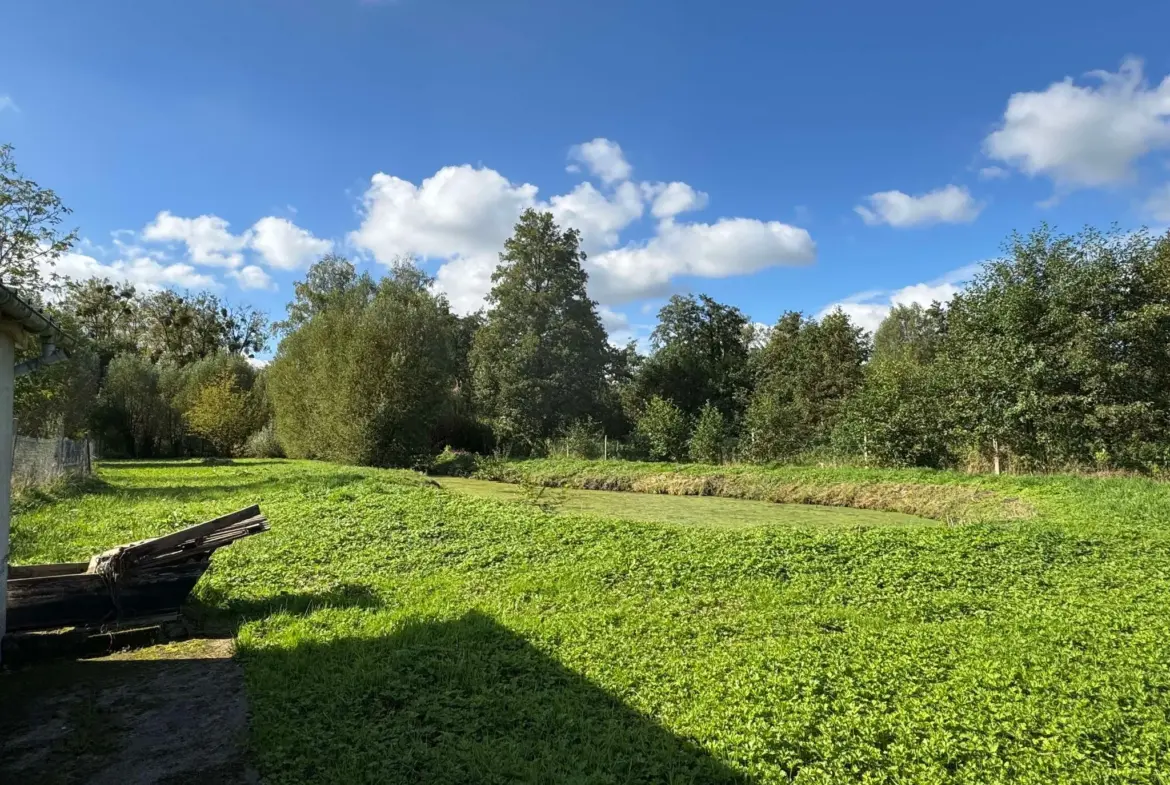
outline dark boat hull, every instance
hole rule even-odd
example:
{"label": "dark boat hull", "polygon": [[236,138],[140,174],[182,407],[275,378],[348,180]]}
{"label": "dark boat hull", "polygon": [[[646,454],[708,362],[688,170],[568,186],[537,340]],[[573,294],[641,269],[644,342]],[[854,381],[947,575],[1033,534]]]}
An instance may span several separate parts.
{"label": "dark boat hull", "polygon": [[207,560],[197,560],[152,570],[132,571],[118,578],[116,590],[103,575],[86,573],[87,563],[40,565],[11,568],[8,581],[7,632],[75,626],[89,627],[130,622],[137,618],[165,616],[178,613],[187,596],[210,564]]}

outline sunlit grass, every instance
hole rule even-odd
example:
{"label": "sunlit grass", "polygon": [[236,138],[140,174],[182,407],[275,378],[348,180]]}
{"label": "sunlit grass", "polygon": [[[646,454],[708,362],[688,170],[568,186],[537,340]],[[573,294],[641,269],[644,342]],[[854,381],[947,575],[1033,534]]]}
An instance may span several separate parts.
{"label": "sunlit grass", "polygon": [[[956,475],[777,470],[739,483],[846,496],[882,482],[880,499],[893,488],[954,487],[959,497],[1027,505],[1029,516],[946,525],[710,525],[719,500],[671,497],[567,502],[559,512],[442,489],[416,474],[308,463],[243,461],[231,466],[106,464],[100,473],[107,486],[24,509],[14,520],[17,563],[84,558],[99,550],[259,502],[273,529],[224,549],[197,589],[198,612],[229,619],[237,628],[251,704],[255,755],[267,783],[524,782],[990,783],[1156,783],[1170,768],[1170,499],[1166,486],[1144,481],[1043,478],[966,479]],[[654,522],[662,507],[634,522],[585,512],[632,510],[648,504],[694,504],[693,526]],[[669,466],[617,470],[662,476],[653,482],[670,484]],[[550,480],[569,466],[532,465]],[[600,476],[602,468],[578,464],[574,476]],[[681,473],[699,483],[701,467]]]}

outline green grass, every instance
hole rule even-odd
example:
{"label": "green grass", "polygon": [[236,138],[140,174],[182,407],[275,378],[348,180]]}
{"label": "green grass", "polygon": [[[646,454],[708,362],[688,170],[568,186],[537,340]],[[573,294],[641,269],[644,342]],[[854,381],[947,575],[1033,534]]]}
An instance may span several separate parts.
{"label": "green grass", "polygon": [[16,563],[72,559],[259,501],[274,528],[222,551],[197,589],[201,611],[236,623],[252,711],[252,744],[266,782],[849,783],[1165,783],[1170,764],[1170,490],[1167,486],[1135,479],[973,478],[940,473],[686,468],[672,479],[660,466],[535,462],[508,471],[559,483],[640,481],[643,489],[771,490],[774,495],[864,501],[871,508],[951,514],[978,506],[963,526],[683,526],[562,512],[442,490],[415,474],[305,463],[256,461],[227,466],[105,464],[102,488],[24,509],[13,521]]}
{"label": "green grass", "polygon": [[[562,499],[553,500],[556,511],[568,514],[587,514],[628,520],[718,528],[740,529],[768,525],[820,528],[868,526],[901,526],[937,525],[931,521],[904,514],[837,507],[776,503],[709,496],[689,497],[655,494],[569,489]],[[528,501],[524,488],[515,484],[467,478],[445,477],[436,480],[442,488],[484,498],[521,503]]]}

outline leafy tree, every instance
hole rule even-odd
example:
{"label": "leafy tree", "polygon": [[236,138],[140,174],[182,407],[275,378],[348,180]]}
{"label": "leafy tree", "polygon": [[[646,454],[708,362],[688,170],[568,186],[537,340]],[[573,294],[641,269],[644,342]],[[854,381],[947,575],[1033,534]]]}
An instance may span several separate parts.
{"label": "leafy tree", "polygon": [[785,313],[770,333],[768,344],[756,354],[754,370],[757,382],[747,417],[752,445],[758,457],[772,459],[826,444],[845,400],[860,385],[867,352],[863,331],[852,323],[844,312],[837,310],[817,321],[806,319],[799,313]]}
{"label": "leafy tree", "polygon": [[184,430],[181,415],[171,404],[164,390],[173,383],[165,377],[173,377],[177,371],[172,367],[155,364],[138,354],[129,353],[116,356],[110,363],[103,383],[95,416],[95,431],[109,454],[140,458],[176,455],[183,438]]}
{"label": "leafy tree", "polygon": [[256,417],[247,392],[238,385],[236,375],[227,370],[198,388],[190,405],[183,414],[190,432],[205,439],[212,444],[218,455],[230,456],[238,454],[248,437],[256,428]]}
{"label": "leafy tree", "polygon": [[43,280],[42,270],[53,266],[57,258],[70,249],[77,238],[77,231],[62,233],[59,227],[64,219],[70,212],[52,190],[46,189],[20,174],[15,164],[12,145],[0,145],[0,281],[36,297],[48,281]]}
{"label": "leafy tree", "polygon": [[681,410],[669,400],[654,396],[647,404],[636,426],[637,436],[644,441],[650,456],[653,460],[672,461],[680,461],[687,455],[687,421]]}
{"label": "leafy tree", "polygon": [[750,385],[749,364],[750,343],[755,334],[749,321],[739,309],[721,304],[704,294],[699,297],[674,295],[659,312],[657,326],[651,337],[653,352],[638,374],[637,389],[641,401],[656,395],[672,401],[689,417],[697,416],[702,408],[709,403],[717,407],[727,422],[735,422],[742,412]]}
{"label": "leafy tree", "polygon": [[722,463],[725,432],[723,416],[719,409],[708,402],[701,410],[689,442],[689,454],[692,461],[715,464]]}
{"label": "leafy tree", "polygon": [[137,350],[141,329],[139,310],[140,304],[134,286],[112,282],[106,278],[92,278],[81,281],[66,281],[61,301],[55,307],[56,315],[62,315],[69,320],[73,333],[88,344],[98,356],[103,368],[118,354]]}
{"label": "leafy tree", "polygon": [[833,434],[833,444],[842,454],[863,459],[866,464],[888,466],[922,466],[940,468],[953,463],[953,457],[949,445],[950,428],[945,381],[936,367],[917,361],[912,353],[896,353],[872,361],[866,368],[864,384],[846,402],[844,413]]}
{"label": "leafy tree", "polygon": [[930,362],[937,354],[946,331],[946,310],[937,302],[926,308],[917,303],[894,306],[873,336],[873,360],[908,355],[913,360],[920,363]]}
{"label": "leafy tree", "polygon": [[435,446],[433,431],[453,389],[456,367],[457,323],[444,298],[431,292],[429,279],[411,264],[398,264],[377,286],[372,299],[347,298],[337,306],[320,310],[282,339],[275,359],[267,370],[267,387],[274,407],[277,436],[291,457],[314,457],[353,463],[390,466],[417,466],[427,464]]}
{"label": "leafy tree", "polygon": [[230,307],[213,294],[205,292],[194,295],[183,295],[166,289],[149,295],[141,300],[140,309],[142,324],[141,345],[152,360],[166,359],[183,366],[212,355],[222,350],[250,357],[265,347],[268,335],[267,322],[263,315],[250,306]]}
{"label": "leafy tree", "polygon": [[800,313],[785,313],[770,333],[769,342],[755,357],[754,370],[757,381],[745,419],[744,437],[748,453],[758,460],[774,460],[792,456],[804,450],[828,445],[845,401],[861,384],[868,351],[863,331],[851,323],[847,315],[839,309],[817,321],[805,319]]}
{"label": "leafy tree", "polygon": [[1088,465],[1139,466],[1164,461],[1170,406],[1170,369],[1166,348],[1170,343],[1170,237],[1155,238],[1144,232],[1123,234],[1089,231],[1062,237],[1043,227],[1028,235],[1011,237],[1004,257],[989,263],[949,308],[946,368],[953,381],[955,415],[972,447],[993,464],[1002,456],[1012,456],[1022,468]]}
{"label": "leafy tree", "polygon": [[353,264],[347,258],[330,252],[313,264],[307,272],[305,279],[294,284],[294,301],[288,304],[286,319],[274,325],[277,332],[287,333],[307,322],[316,314],[349,297],[367,301],[373,296],[376,286],[371,277],[366,273],[358,274]]}
{"label": "leafy tree", "polygon": [[558,434],[569,423],[601,413],[606,369],[611,355],[595,304],[587,295],[579,233],[575,229],[560,230],[549,214],[529,209],[521,217],[511,238],[506,241],[488,298],[489,308],[484,326],[476,333],[471,357],[477,406],[509,448],[529,448],[542,438]]}

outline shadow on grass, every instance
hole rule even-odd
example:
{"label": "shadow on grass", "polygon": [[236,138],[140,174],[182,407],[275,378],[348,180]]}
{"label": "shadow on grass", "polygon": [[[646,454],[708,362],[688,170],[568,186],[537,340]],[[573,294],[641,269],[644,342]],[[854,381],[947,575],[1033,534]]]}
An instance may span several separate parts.
{"label": "shadow on grass", "polygon": [[357,608],[374,609],[382,605],[382,599],[366,586],[358,584],[342,584],[324,592],[291,592],[258,599],[227,598],[215,590],[206,590],[194,597],[184,606],[183,612],[198,637],[234,637],[242,624],[279,613],[301,615],[323,609]]}
{"label": "shadow on grass", "polygon": [[750,780],[710,756],[694,742],[678,737],[564,666],[486,615],[472,612],[454,621],[413,623],[393,634],[377,638],[347,638],[282,647],[270,644],[243,650],[253,721],[253,741],[262,773],[296,782],[446,783],[746,783]]}
{"label": "shadow on grass", "polygon": [[127,459],[101,459],[100,464],[111,468],[126,469],[140,468],[145,469],[204,469],[228,466],[238,466],[243,467],[272,465],[288,463],[286,460],[266,459],[207,459],[178,458],[174,459],[149,460]]}

